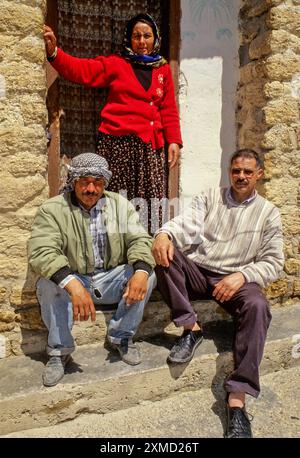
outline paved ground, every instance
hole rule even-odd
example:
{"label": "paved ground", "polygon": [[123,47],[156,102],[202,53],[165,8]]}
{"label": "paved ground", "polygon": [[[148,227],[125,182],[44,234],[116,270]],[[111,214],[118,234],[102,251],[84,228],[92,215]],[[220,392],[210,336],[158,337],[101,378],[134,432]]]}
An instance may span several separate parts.
{"label": "paved ground", "polygon": [[[177,394],[160,401],[153,402],[143,401],[138,406],[105,414],[83,414],[77,419],[54,426],[17,432],[2,437],[19,437],[36,438],[40,437],[101,438],[124,438],[128,437],[163,438],[219,438],[223,436],[223,430],[225,423],[223,393],[219,385],[210,388]],[[252,426],[254,437],[261,438],[300,438],[300,392],[299,388],[300,376],[300,367],[288,368],[261,377],[261,396],[256,400],[248,399],[248,412],[253,415]]]}

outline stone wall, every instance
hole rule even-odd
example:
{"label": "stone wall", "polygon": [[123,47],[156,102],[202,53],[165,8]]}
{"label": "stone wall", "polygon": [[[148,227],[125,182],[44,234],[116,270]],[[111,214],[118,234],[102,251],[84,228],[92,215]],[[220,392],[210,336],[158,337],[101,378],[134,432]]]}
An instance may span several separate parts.
{"label": "stone wall", "polygon": [[300,290],[300,190],[300,133],[299,112],[300,90],[300,0],[287,1],[277,0],[244,0],[240,12],[240,29],[241,37],[240,60],[240,81],[237,99],[238,147],[251,147],[261,153],[265,164],[265,179],[260,191],[280,209],[284,229],[286,262],[283,277],[268,288],[267,293],[272,304],[285,305],[299,302]]}
{"label": "stone wall", "polygon": [[35,280],[32,274],[28,273],[26,246],[33,218],[37,208],[48,195],[46,177],[47,155],[45,129],[47,118],[45,99],[46,86],[44,46],[41,33],[44,21],[46,0],[9,1],[1,0],[0,45],[0,221],[0,357],[18,354],[22,351],[21,344],[31,339],[25,336],[31,335],[30,328],[43,329],[37,308],[34,288]]}

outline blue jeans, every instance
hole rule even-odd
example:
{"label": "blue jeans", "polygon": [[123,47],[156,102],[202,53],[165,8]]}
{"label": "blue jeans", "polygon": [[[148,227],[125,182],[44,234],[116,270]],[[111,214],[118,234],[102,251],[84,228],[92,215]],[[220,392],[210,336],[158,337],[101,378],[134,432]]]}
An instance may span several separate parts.
{"label": "blue jeans", "polygon": [[[106,304],[114,304],[118,303],[117,309],[112,318],[108,327],[107,336],[109,341],[118,344],[124,338],[132,339],[136,332],[142,320],[144,308],[149,299],[153,289],[156,285],[156,278],[154,272],[148,279],[148,287],[145,299],[128,306],[122,297],[126,284],[133,274],[133,268],[129,265],[120,265],[108,271],[100,270],[95,271],[93,274],[85,275],[75,274],[76,278],[82,283],[91,295],[95,305]],[[42,318],[49,332],[48,339],[47,353],[52,356],[69,354],[74,351],[75,347],[74,340],[71,332],[73,324],[73,309],[70,297],[66,290],[61,288],[51,281],[42,277],[37,284],[37,295],[41,308],[41,312]]]}

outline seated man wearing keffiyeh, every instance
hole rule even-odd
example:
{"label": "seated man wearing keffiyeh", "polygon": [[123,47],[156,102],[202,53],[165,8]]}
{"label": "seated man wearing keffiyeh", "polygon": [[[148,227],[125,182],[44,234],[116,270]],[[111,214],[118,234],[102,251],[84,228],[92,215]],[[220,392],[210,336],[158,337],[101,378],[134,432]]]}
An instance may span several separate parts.
{"label": "seated man wearing keffiyeh", "polygon": [[93,322],[96,318],[95,305],[119,303],[109,324],[107,334],[107,343],[120,354],[122,360],[128,364],[135,365],[141,362],[139,351],[132,340],[142,319],[144,307],[147,302],[156,283],[155,275],[153,269],[155,263],[151,253],[152,240],[140,223],[137,213],[129,201],[120,195],[105,190],[111,177],[111,172],[105,159],[97,154],[85,153],[77,156],[73,159],[68,171],[67,184],[60,195],[49,199],[41,205],[35,218],[29,243],[29,263],[33,270],[41,276],[37,284],[37,294],[41,309],[42,318],[49,332],[47,350],[49,359],[43,374],[43,382],[45,386],[55,386],[64,375],[65,368],[75,347],[71,331],[74,320],[86,321],[90,316]]}

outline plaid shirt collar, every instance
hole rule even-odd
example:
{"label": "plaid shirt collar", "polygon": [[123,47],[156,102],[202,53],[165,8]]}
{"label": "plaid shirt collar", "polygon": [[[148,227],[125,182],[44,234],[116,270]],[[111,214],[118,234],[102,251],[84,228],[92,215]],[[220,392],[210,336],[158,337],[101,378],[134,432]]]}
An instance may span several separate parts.
{"label": "plaid shirt collar", "polygon": [[103,227],[102,214],[102,209],[106,202],[105,196],[98,200],[96,204],[89,210],[85,209],[79,202],[79,206],[82,210],[90,215],[90,224],[89,226],[92,239],[93,252],[94,254],[95,268],[103,268],[103,262],[105,253],[106,245],[106,235],[105,231]]}
{"label": "plaid shirt collar", "polygon": [[247,199],[246,199],[242,202],[237,202],[234,198],[232,193],[232,189],[233,188],[229,187],[226,192],[226,199],[228,203],[232,206],[248,205],[250,203],[257,197],[257,192],[255,189],[252,195]]}

